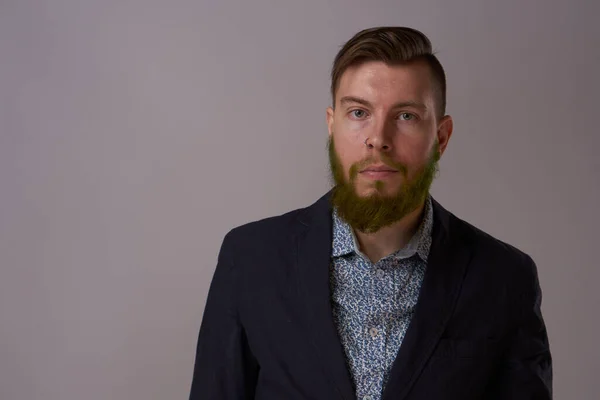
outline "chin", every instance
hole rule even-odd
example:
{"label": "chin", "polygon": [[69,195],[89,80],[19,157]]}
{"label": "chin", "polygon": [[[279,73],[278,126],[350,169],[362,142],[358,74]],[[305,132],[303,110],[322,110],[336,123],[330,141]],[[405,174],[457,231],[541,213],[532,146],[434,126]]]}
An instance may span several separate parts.
{"label": "chin", "polygon": [[403,185],[399,182],[374,181],[376,182],[371,182],[367,185],[359,185],[356,189],[357,193],[365,195],[370,195],[376,193],[387,195],[396,195],[401,189]]}
{"label": "chin", "polygon": [[397,188],[393,190],[386,188],[379,189],[373,186],[368,188],[363,188],[355,192],[357,196],[364,199],[376,196],[383,197],[392,197],[396,196],[399,190]]}

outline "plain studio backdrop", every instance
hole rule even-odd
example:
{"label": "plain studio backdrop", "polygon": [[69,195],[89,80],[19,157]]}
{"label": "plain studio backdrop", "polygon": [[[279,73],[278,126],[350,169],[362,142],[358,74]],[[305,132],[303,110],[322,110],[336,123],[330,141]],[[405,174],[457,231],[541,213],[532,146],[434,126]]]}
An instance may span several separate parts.
{"label": "plain studio backdrop", "polygon": [[597,1],[459,0],[370,1],[64,0],[46,1],[0,0],[0,399],[5,400],[156,400],[188,398],[199,325],[219,246],[226,232],[236,225],[308,205],[328,190],[325,111],[329,103],[329,70],[337,50],[358,30],[377,25],[408,25],[428,34],[448,76],[448,113],[454,117],[455,129],[432,193],[449,211],[530,254],[537,263],[544,296],[543,309],[553,350],[556,399],[595,399],[600,368],[598,238],[600,197],[598,108],[600,48]]}

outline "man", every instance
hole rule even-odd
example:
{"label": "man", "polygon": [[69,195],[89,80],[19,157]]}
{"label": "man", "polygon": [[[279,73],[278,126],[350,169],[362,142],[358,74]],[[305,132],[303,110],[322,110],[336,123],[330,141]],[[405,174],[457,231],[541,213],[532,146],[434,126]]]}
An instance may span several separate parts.
{"label": "man", "polygon": [[410,28],[386,27],[360,31],[342,47],[333,63],[331,88],[333,106],[327,109],[329,155],[334,188],[311,206],[232,229],[223,241],[201,324],[190,400],[408,399],[414,400],[469,399],[550,399],[552,374],[548,340],[540,309],[541,295],[535,262],[528,255],[457,218],[432,198],[428,192],[453,130],[452,118],[445,114],[446,87],[444,70],[432,52],[429,39],[420,32]]}

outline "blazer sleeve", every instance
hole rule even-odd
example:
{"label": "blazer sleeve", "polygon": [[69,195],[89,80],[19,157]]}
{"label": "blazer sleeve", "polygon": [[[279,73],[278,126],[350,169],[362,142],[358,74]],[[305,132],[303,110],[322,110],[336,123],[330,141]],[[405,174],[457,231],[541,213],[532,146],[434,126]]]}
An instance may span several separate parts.
{"label": "blazer sleeve", "polygon": [[542,293],[539,283],[536,264],[530,257],[526,256],[527,285],[516,295],[518,310],[514,311],[519,316],[517,326],[509,341],[507,350],[494,377],[487,390],[486,399],[501,400],[552,400],[552,360],[546,328],[541,312]]}
{"label": "blazer sleeve", "polygon": [[239,274],[235,267],[234,262],[231,232],[224,237],[218,257],[217,266],[212,279],[199,332],[190,396],[190,400],[243,400],[254,399],[254,395],[258,370],[258,364],[251,352],[238,314]]}

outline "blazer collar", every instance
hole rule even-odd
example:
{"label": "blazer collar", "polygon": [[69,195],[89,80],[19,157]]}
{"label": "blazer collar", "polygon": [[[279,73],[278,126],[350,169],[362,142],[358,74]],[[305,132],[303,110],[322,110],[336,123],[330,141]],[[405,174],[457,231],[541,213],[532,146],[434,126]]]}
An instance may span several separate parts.
{"label": "blazer collar", "polygon": [[[384,399],[402,399],[407,395],[441,336],[450,317],[460,289],[465,270],[471,256],[470,247],[463,235],[453,230],[455,217],[441,206],[435,199],[431,198],[433,213],[432,242],[428,257],[428,264],[420,294],[411,323],[392,367],[389,380],[384,392]],[[296,237],[296,272],[300,297],[298,302],[303,305],[308,338],[325,374],[329,377],[341,399],[352,400],[356,398],[350,374],[346,364],[344,352],[334,324],[330,299],[329,273],[332,239],[332,221],[331,190],[312,205],[301,211],[298,217],[301,228]]]}
{"label": "blazer collar", "polygon": [[464,276],[472,255],[472,246],[468,235],[464,235],[460,230],[458,219],[439,204],[436,200],[432,199],[434,219],[431,248],[424,279],[412,319],[400,349],[393,364],[387,386],[384,390],[383,399],[402,400],[407,396],[412,386],[417,379],[441,337],[453,312],[463,281]]}
{"label": "blazer collar", "polygon": [[329,377],[340,399],[347,400],[352,400],[356,399],[350,373],[346,364],[344,350],[339,339],[333,320],[332,309],[330,301],[329,268],[332,238],[332,225],[330,197],[331,190],[311,206],[301,211],[299,221],[302,227],[296,238],[296,274],[298,278],[299,294],[299,304],[302,304],[307,323],[306,328],[307,339],[311,342],[315,355],[319,359],[323,374]]}

